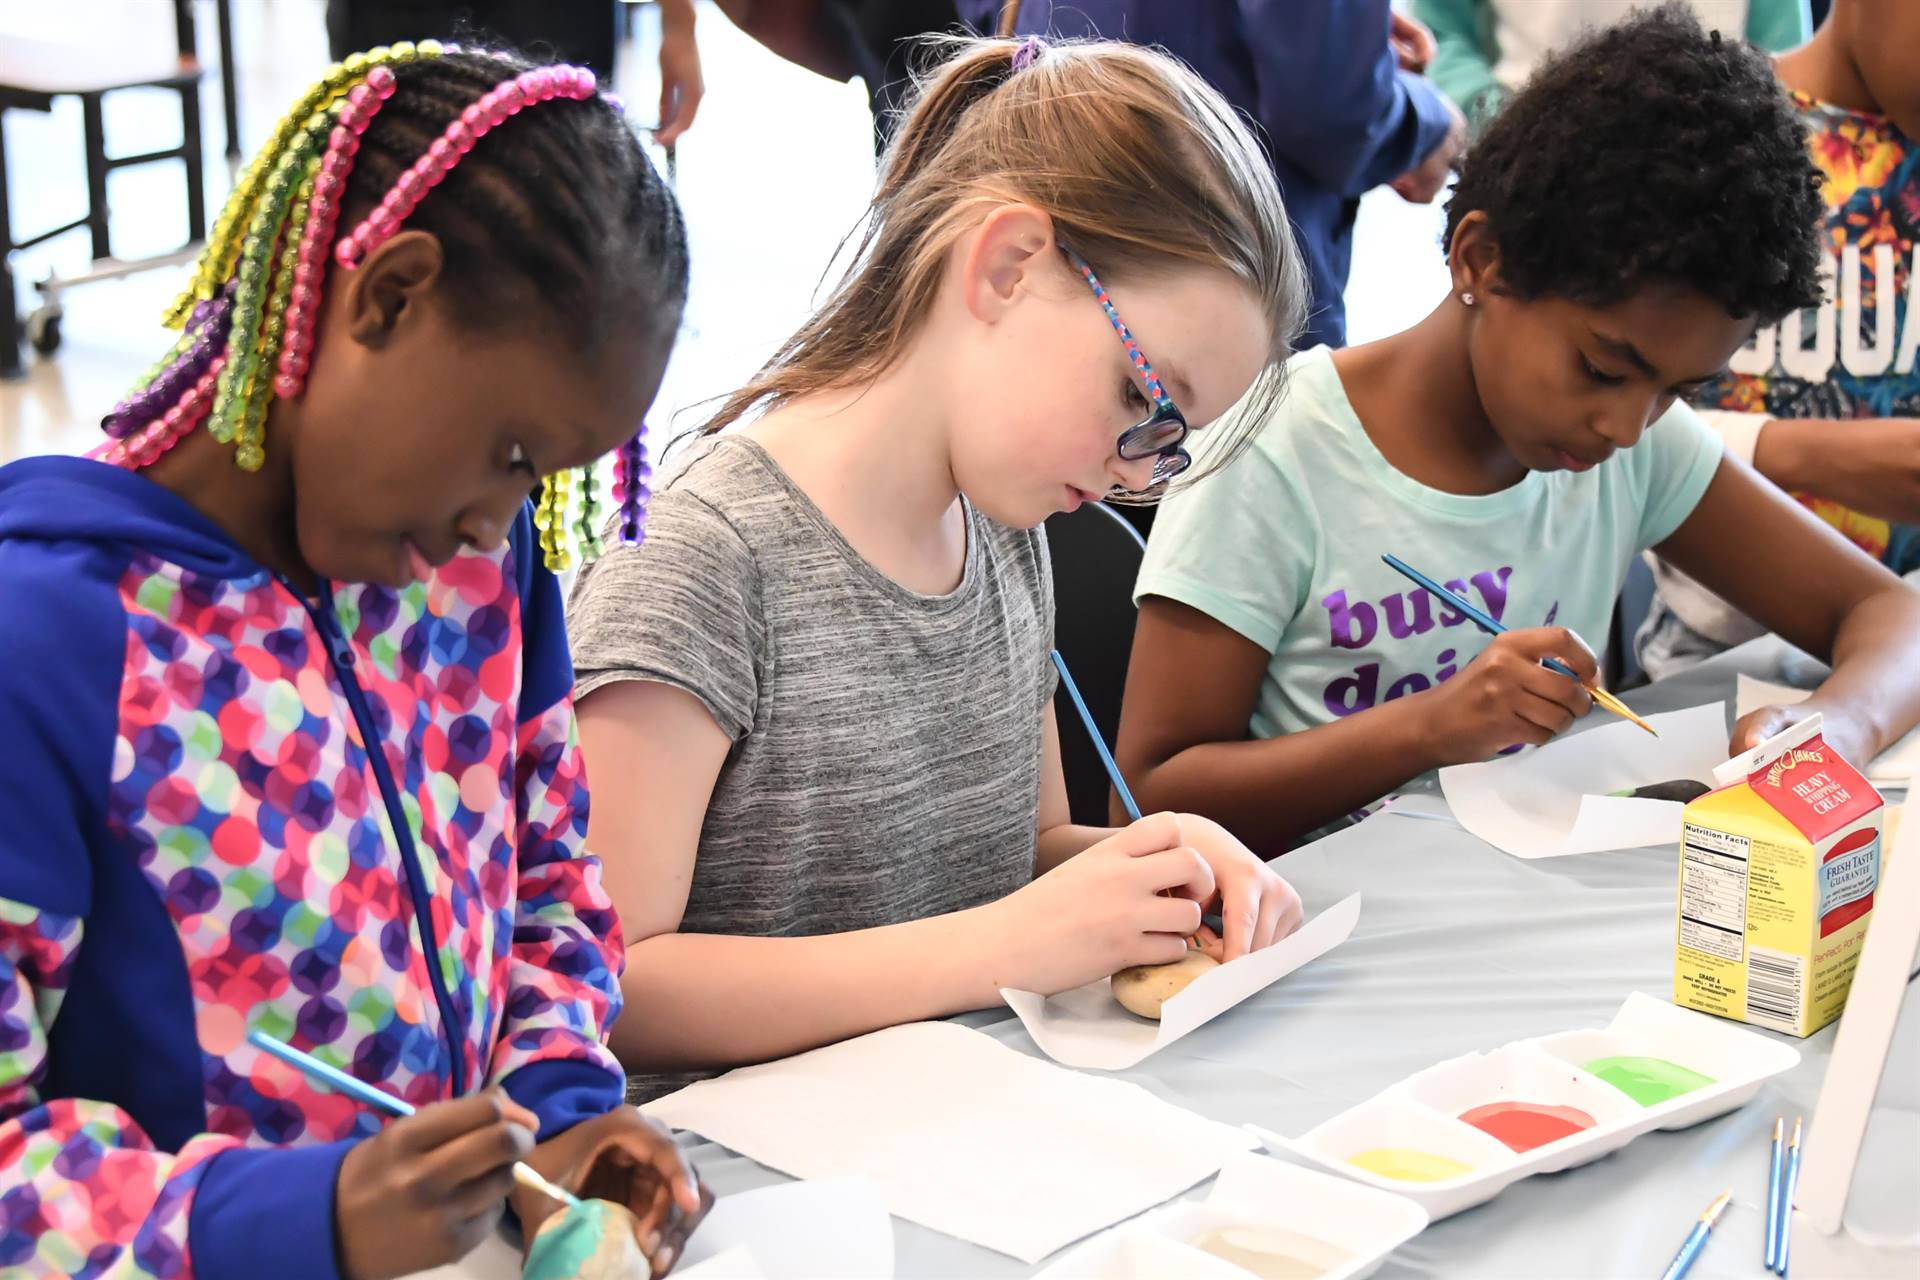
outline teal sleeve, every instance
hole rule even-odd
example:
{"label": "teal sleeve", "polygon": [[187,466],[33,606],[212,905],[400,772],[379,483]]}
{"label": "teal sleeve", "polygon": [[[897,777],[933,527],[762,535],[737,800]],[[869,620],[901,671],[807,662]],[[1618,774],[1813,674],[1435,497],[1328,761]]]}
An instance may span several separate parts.
{"label": "teal sleeve", "polygon": [[1643,470],[1645,497],[1641,507],[1638,547],[1643,550],[1662,544],[1690,517],[1710,484],[1724,456],[1724,444],[1696,412],[1683,403],[1676,403],[1649,428],[1645,437],[1630,455]]}
{"label": "teal sleeve", "polygon": [[[1285,477],[1279,464],[1255,441],[1225,467],[1166,500],[1158,511],[1135,589],[1136,603],[1149,595],[1171,599],[1202,612],[1272,654],[1301,608],[1312,577],[1318,540],[1315,510]],[[1286,430],[1287,423],[1273,419],[1262,430],[1268,433]]]}
{"label": "teal sleeve", "polygon": [[1745,37],[1748,41],[1762,49],[1776,53],[1795,48],[1809,40],[1813,31],[1808,0],[1749,0]]}
{"label": "teal sleeve", "polygon": [[1497,52],[1492,36],[1492,12],[1486,0],[1414,0],[1413,15],[1431,29],[1437,50],[1427,75],[1476,126],[1495,111],[1504,94],[1492,76]]}

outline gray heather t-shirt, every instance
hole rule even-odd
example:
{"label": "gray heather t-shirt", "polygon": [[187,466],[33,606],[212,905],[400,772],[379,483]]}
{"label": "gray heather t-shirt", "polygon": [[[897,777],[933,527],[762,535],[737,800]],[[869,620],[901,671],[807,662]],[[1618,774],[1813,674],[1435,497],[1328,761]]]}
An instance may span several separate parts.
{"label": "gray heather t-shirt", "polygon": [[[1002,527],[966,506],[967,550],[962,582],[948,595],[926,596],[905,589],[865,561],[755,440],[729,434],[701,443],[693,459],[651,502],[642,546],[612,550],[582,575],[572,593],[568,619],[579,699],[613,680],[644,679],[680,687],[701,700],[733,741],[708,806],[681,932],[759,936],[802,936],[857,930],[964,909],[1004,897],[1033,875],[1042,717],[1052,693],[1053,597],[1044,533]],[[596,771],[593,789],[619,788],[624,780]]]}

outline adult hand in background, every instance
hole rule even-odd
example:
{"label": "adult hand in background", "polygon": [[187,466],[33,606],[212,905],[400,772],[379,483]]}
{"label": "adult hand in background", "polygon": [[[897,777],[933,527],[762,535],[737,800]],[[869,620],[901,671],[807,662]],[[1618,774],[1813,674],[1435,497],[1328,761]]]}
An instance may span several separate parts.
{"label": "adult hand in background", "polygon": [[1446,104],[1452,124],[1442,141],[1416,166],[1390,183],[1391,188],[1408,202],[1421,204],[1430,203],[1443,191],[1453,168],[1464,149],[1468,133],[1466,120],[1457,107],[1447,100]]}
{"label": "adult hand in background", "polygon": [[693,0],[661,0],[661,42],[660,57],[661,89],[656,140],[662,147],[672,145],[692,124],[704,94],[704,83],[694,30],[695,17]]}
{"label": "adult hand in background", "polygon": [[1422,23],[1397,11],[1391,13],[1389,38],[1400,68],[1415,73],[1424,73],[1436,52],[1436,41],[1431,31]]}

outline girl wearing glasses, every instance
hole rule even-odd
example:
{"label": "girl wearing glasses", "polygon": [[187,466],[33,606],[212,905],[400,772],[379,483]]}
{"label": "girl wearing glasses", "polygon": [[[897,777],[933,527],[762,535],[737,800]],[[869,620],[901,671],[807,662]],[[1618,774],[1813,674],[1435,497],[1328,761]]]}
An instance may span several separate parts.
{"label": "girl wearing glasses", "polygon": [[[1580,637],[1603,638],[1632,558],[1649,548],[1790,641],[1832,662],[1834,675],[1801,709],[1762,708],[1736,725],[1729,752],[1753,746],[1813,709],[1824,713],[1826,741],[1864,762],[1920,718],[1920,596],[1734,457],[1686,404],[1762,326],[1820,300],[1820,189],[1797,112],[1759,51],[1703,32],[1686,10],[1671,6],[1636,16],[1551,60],[1493,121],[1470,154],[1447,210],[1451,294],[1415,327],[1374,344],[1294,358],[1288,403],[1198,499],[1178,498],[1159,514],[1136,591],[1143,602],[1124,703],[1118,758],[1141,798],[1203,811],[1270,853],[1436,768],[1551,739],[1591,705],[1579,683],[1540,665],[1553,656],[1592,682],[1596,663]],[[1402,556],[1514,630],[1494,640],[1381,563],[1384,553]]]}
{"label": "girl wearing glasses", "polygon": [[1117,490],[1152,497],[1188,466],[1187,438],[1245,396],[1270,405],[1305,293],[1283,208],[1257,145],[1214,92],[1169,58],[1116,44],[1046,45],[968,41],[929,81],[896,135],[853,269],[827,303],[717,415],[682,472],[653,499],[645,544],[604,557],[577,584],[571,611],[584,752],[601,781],[588,842],[603,858],[628,939],[627,1004],[612,1044],[631,1070],[657,1073],[762,1060],[891,1024],[998,1004],[1002,985],[1057,992],[1132,965],[1178,959],[1208,906],[1222,911],[1224,959],[1273,942],[1300,921],[1297,895],[1220,827],[1191,815],[1159,814],[1121,832],[1070,825],[1051,704],[1053,604],[1041,521]]}

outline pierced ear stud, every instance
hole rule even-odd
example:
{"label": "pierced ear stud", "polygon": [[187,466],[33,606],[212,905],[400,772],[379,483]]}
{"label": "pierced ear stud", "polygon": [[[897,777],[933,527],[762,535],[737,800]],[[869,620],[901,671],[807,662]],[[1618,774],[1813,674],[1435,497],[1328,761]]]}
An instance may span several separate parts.
{"label": "pierced ear stud", "polygon": [[1475,297],[1471,292],[1463,291],[1459,296],[1461,303],[1466,306],[1471,307],[1475,304]]}

